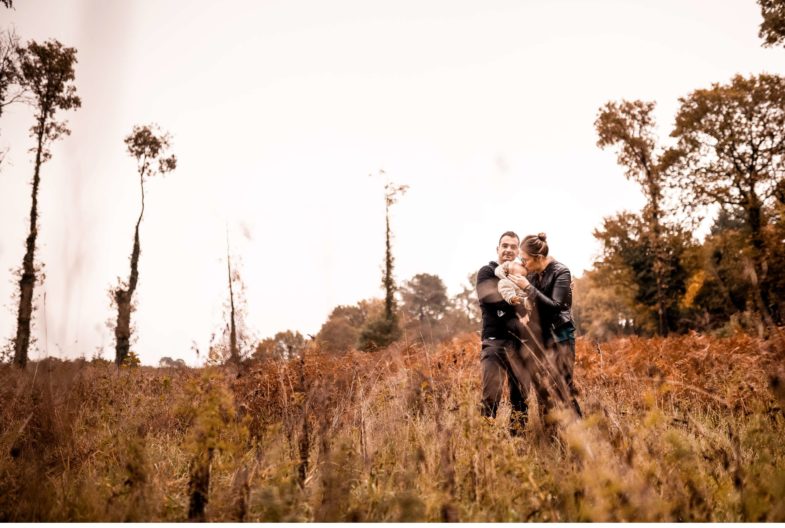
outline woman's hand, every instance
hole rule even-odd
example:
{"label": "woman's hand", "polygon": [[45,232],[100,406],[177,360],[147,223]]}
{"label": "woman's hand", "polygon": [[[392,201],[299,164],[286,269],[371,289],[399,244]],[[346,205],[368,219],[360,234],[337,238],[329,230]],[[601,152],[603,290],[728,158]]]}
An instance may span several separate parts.
{"label": "woman's hand", "polygon": [[510,299],[509,304],[514,305],[519,305],[523,302],[522,301],[521,297],[515,296],[514,296]]}
{"label": "woman's hand", "polygon": [[512,274],[508,275],[508,279],[515,283],[519,288],[524,289],[530,285],[529,281],[524,276],[520,275],[515,275]]}

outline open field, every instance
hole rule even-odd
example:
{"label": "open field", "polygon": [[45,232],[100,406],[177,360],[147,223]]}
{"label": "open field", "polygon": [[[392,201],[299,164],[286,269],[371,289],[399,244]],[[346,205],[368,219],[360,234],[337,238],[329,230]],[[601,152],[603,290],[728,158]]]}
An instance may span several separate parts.
{"label": "open field", "polygon": [[450,520],[483,521],[784,521],[785,513],[785,386],[780,368],[783,362],[765,343],[744,335],[723,339],[695,335],[661,339],[624,339],[598,345],[579,339],[576,379],[587,418],[576,423],[563,420],[559,441],[548,440],[535,416],[523,437],[510,437],[507,426],[508,407],[494,423],[482,419],[477,408],[480,381],[477,336],[466,334],[434,348],[396,345],[378,353],[331,357],[309,350],[304,361],[256,363],[239,372],[217,367],[202,370],[137,368],[119,370],[104,362],[45,362],[31,365],[23,372],[3,364],[0,372],[0,521],[178,521],[201,516],[212,521]]}

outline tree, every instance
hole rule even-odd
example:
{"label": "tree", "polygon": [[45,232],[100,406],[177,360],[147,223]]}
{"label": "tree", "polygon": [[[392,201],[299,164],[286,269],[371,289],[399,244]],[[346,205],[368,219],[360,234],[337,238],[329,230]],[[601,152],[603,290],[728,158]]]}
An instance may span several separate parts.
{"label": "tree", "polygon": [[300,357],[307,345],[306,339],[300,332],[289,330],[277,333],[271,338],[266,338],[259,342],[253,355],[255,359],[261,360],[268,359],[278,359],[289,360],[295,358]]}
{"label": "tree", "polygon": [[[690,235],[679,228],[670,227],[662,233],[659,245],[655,246],[648,230],[648,224],[642,216],[632,213],[625,212],[604,219],[602,228],[595,230],[594,235],[602,244],[600,260],[594,264],[596,272],[592,278],[595,285],[614,290],[614,302],[621,297],[626,305],[623,319],[634,322],[636,333],[651,334],[658,333],[662,327],[665,332],[681,330],[683,325],[679,302],[685,292],[685,282],[689,275],[688,254],[693,245]],[[662,289],[658,288],[655,263],[659,260],[663,262],[662,268],[668,272],[662,278]]]}
{"label": "tree", "polygon": [[730,208],[737,207],[743,209],[745,226],[749,231],[749,242],[742,260],[749,276],[753,298],[761,317],[770,328],[774,326],[769,306],[771,301],[767,280],[769,266],[764,232],[767,222],[765,207],[774,203],[785,172],[785,78],[776,75],[763,74],[747,78],[737,75],[726,85],[715,83],[708,89],[699,89],[681,99],[672,136],[678,139],[677,146],[667,153],[670,184],[681,191],[685,210],[693,210],[697,207],[715,204]]}
{"label": "tree", "polygon": [[5,107],[16,102],[23,100],[25,93],[23,87],[20,83],[19,44],[19,38],[13,30],[7,30],[0,34],[0,117]]}
{"label": "tree", "polygon": [[116,365],[121,365],[128,353],[130,346],[131,328],[130,321],[133,308],[132,299],[139,280],[139,272],[138,268],[140,253],[140,242],[139,231],[145,208],[144,182],[155,175],[163,176],[176,168],[176,156],[166,154],[170,146],[170,135],[161,133],[154,125],[134,126],[132,133],[124,139],[129,154],[136,160],[141,192],[141,210],[135,226],[133,244],[130,260],[130,273],[128,281],[121,281],[114,291],[114,299],[118,312],[115,329],[116,345]]}
{"label": "tree", "polygon": [[383,316],[369,319],[360,331],[357,342],[357,349],[364,351],[373,351],[388,346],[399,338],[401,334],[401,329],[396,315],[391,320]]}
{"label": "tree", "polygon": [[385,270],[383,278],[383,286],[385,290],[385,318],[389,321],[394,320],[395,302],[394,296],[396,288],[393,273],[394,258],[392,252],[391,240],[392,234],[390,224],[390,207],[397,202],[398,197],[404,194],[408,190],[408,185],[399,185],[388,181],[385,185],[385,210],[386,232],[385,255]]}
{"label": "tree", "polygon": [[0,0],[0,1],[5,7],[9,8],[13,8],[13,1],[11,0]]}
{"label": "tree", "polygon": [[482,319],[478,301],[476,295],[476,271],[467,275],[467,282],[461,285],[461,290],[455,295],[448,299],[447,309],[444,315],[439,322],[440,333],[443,340],[461,333],[470,332],[476,332],[480,331]]}
{"label": "tree", "polygon": [[[385,260],[384,272],[382,279],[382,285],[385,291],[384,318],[380,320],[369,320],[360,333],[358,345],[362,350],[370,350],[387,346],[400,336],[400,330],[397,319],[395,297],[396,287],[393,274],[394,260],[391,243],[392,235],[390,220],[390,209],[397,201],[398,197],[404,194],[409,189],[407,185],[394,184],[388,180],[385,184],[385,219],[386,225]],[[384,170],[379,170],[380,175],[385,175]]]}
{"label": "tree", "polygon": [[400,290],[404,311],[410,318],[422,321],[427,320],[436,322],[443,318],[448,309],[448,299],[446,287],[439,276],[425,273],[419,273],[404,283]]}
{"label": "tree", "polygon": [[400,289],[402,304],[402,311],[405,317],[404,327],[408,336],[413,335],[428,342],[440,341],[452,333],[451,323],[447,318],[449,311],[449,300],[446,287],[440,277],[425,273],[416,275],[404,283]]}
{"label": "tree", "polygon": [[356,345],[359,336],[360,328],[352,325],[349,319],[342,317],[337,317],[332,314],[322,326],[317,336],[317,343],[320,349],[325,352],[335,354],[342,354],[348,351]]}
{"label": "tree", "polygon": [[635,292],[633,281],[626,280],[615,283],[606,280],[601,270],[594,270],[586,271],[583,276],[574,280],[573,314],[579,334],[585,335],[594,340],[604,341],[617,336],[631,333],[635,330],[636,311],[634,299]]}
{"label": "tree", "polygon": [[228,294],[223,305],[221,329],[212,334],[208,348],[207,365],[220,365],[228,363],[238,367],[242,365],[243,361],[254,352],[258,339],[247,323],[246,317],[248,312],[245,292],[246,288],[241,274],[242,262],[240,258],[232,255],[229,244],[228,229],[227,230],[227,276]]}
{"label": "tree", "polygon": [[228,228],[227,226],[226,235],[227,259],[227,270],[229,301],[229,360],[236,364],[240,364],[240,353],[238,347],[236,316],[235,300],[233,286],[234,278],[231,261],[231,256],[229,244]]}
{"label": "tree", "polygon": [[174,359],[167,356],[163,356],[159,361],[159,368],[185,368],[186,364],[184,360],[180,359]]}
{"label": "tree", "polygon": [[653,131],[655,122],[652,114],[656,103],[637,101],[623,101],[619,103],[610,102],[600,109],[595,125],[599,138],[597,143],[600,148],[618,146],[617,162],[626,169],[624,176],[640,185],[646,197],[647,202],[642,214],[646,229],[642,235],[650,239],[650,245],[653,250],[653,267],[656,290],[657,322],[659,335],[666,335],[668,331],[666,320],[665,277],[667,273],[663,233],[664,229],[662,204],[664,179],[662,162],[659,154],[655,151],[656,143]]}
{"label": "tree", "polygon": [[31,128],[31,136],[36,140],[34,169],[29,230],[19,283],[20,297],[17,321],[17,331],[14,343],[14,363],[21,367],[26,365],[30,340],[30,328],[34,287],[36,280],[35,253],[38,230],[38,192],[40,184],[42,164],[51,158],[49,147],[51,143],[70,132],[65,121],[56,121],[57,111],[79,108],[82,104],[73,82],[75,78],[76,49],[64,47],[57,40],[50,40],[41,45],[31,40],[26,47],[19,50],[19,83],[31,94],[36,123]]}
{"label": "tree", "polygon": [[764,40],[763,47],[773,47],[785,43],[785,2],[782,0],[757,0],[761,8],[762,20],[759,30],[759,37]]}
{"label": "tree", "polygon": [[[19,56],[19,38],[13,30],[8,30],[0,34],[0,118],[5,107],[15,102],[24,101],[25,91],[19,82],[20,73]],[[7,149],[0,151],[0,164],[6,155]]]}
{"label": "tree", "polygon": [[[356,305],[341,305],[334,308],[321,328],[316,338],[316,342],[322,351],[339,354],[347,352],[356,345],[361,329],[365,323],[369,312],[370,301],[361,301]],[[377,311],[381,313],[381,301],[376,301],[378,307]]]}
{"label": "tree", "polygon": [[739,262],[739,256],[744,253],[745,241],[750,237],[744,221],[744,211],[738,208],[723,208],[721,209],[700,249],[700,270],[703,274],[701,287],[695,294],[693,303],[703,308],[708,317],[707,326],[711,328],[717,328],[726,323],[737,313],[753,309],[756,304],[748,299],[749,283]]}
{"label": "tree", "polygon": [[378,320],[384,320],[384,303],[382,299],[373,298],[359,301],[356,305],[341,305],[334,308],[316,336],[316,343],[322,351],[339,354],[344,353],[353,348],[363,349],[360,345],[360,335],[368,322]]}
{"label": "tree", "polygon": [[785,244],[782,243],[785,239],[785,202],[778,201],[770,211],[770,224],[766,234],[766,245],[769,251],[767,256],[770,267],[769,272],[769,289],[772,293],[779,292],[772,296],[771,308],[773,319],[782,322],[785,317],[785,295],[781,294],[785,291]]}
{"label": "tree", "polygon": [[460,315],[464,320],[467,329],[478,330],[482,322],[482,317],[476,292],[477,271],[467,274],[466,283],[461,285],[461,291],[452,298],[450,302],[452,312]]}

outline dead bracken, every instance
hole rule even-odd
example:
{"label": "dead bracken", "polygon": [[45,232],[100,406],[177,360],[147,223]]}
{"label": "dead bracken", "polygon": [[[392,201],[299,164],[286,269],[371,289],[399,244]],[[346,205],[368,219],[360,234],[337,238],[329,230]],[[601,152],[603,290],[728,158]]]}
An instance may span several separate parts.
{"label": "dead bracken", "polygon": [[557,415],[561,423],[557,440],[549,439],[535,416],[522,435],[513,437],[506,426],[507,408],[495,422],[483,419],[479,412],[478,337],[465,333],[438,346],[398,343],[375,353],[324,354],[311,342],[302,357],[291,361],[271,359],[246,361],[240,378],[224,367],[170,369],[145,367],[118,369],[107,362],[47,360],[24,371],[0,364],[0,395],[7,404],[0,411],[0,521],[236,521],[782,521],[785,517],[785,449],[782,445],[785,423],[778,391],[777,357],[758,339],[743,335],[723,339],[695,335],[655,339],[627,338],[604,343],[601,357],[590,340],[579,340],[576,377],[587,418],[576,422]]}

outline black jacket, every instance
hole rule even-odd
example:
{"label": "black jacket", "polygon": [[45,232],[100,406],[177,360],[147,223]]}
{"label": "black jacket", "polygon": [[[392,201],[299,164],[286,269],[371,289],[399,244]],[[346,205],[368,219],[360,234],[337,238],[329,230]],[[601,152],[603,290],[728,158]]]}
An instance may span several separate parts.
{"label": "black jacket", "polygon": [[541,273],[532,273],[526,276],[530,283],[526,291],[529,297],[535,304],[543,339],[546,344],[552,341],[554,332],[565,327],[569,324],[574,326],[571,310],[572,300],[571,274],[568,268],[554,259]]}
{"label": "black jacket", "polygon": [[521,338],[520,324],[516,315],[515,307],[507,303],[498,292],[498,284],[499,280],[494,273],[495,269],[499,264],[493,261],[479,269],[477,276],[476,290],[482,314],[482,340],[490,338],[513,340],[517,337]]}

